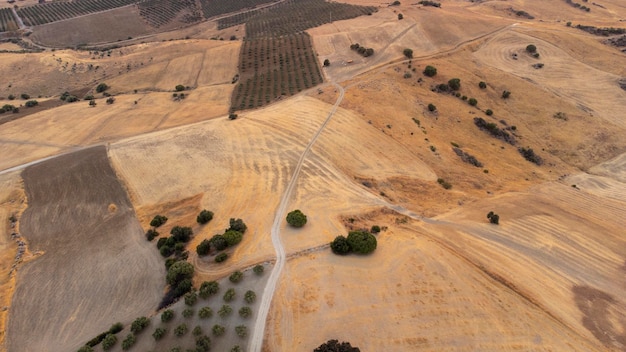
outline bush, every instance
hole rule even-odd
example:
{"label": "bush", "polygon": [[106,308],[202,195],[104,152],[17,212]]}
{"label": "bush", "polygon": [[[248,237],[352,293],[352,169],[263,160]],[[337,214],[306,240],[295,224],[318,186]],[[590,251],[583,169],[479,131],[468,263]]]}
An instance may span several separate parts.
{"label": "bush", "polygon": [[148,318],[144,317],[138,317],[131,325],[131,329],[130,327],[131,332],[135,333],[136,334],[142,331],[149,325],[150,321]]}
{"label": "bush", "polygon": [[109,89],[110,87],[105,83],[100,83],[96,88],[96,92],[98,93],[102,93]]}
{"label": "bush", "polygon": [[165,245],[159,249],[160,254],[164,257],[168,257],[173,254],[174,249],[172,247]]}
{"label": "bush", "polygon": [[145,234],[147,241],[151,241],[155,238],[159,236],[159,234],[156,230],[150,229]]}
{"label": "bush", "polygon": [[209,306],[204,306],[206,307],[201,308],[198,315],[200,319],[205,319],[209,318],[213,315],[213,311],[212,310]]}
{"label": "bush", "polygon": [[329,59],[325,59],[323,62],[323,66],[326,67],[330,66],[330,62]]}
{"label": "bush", "polygon": [[250,290],[249,290],[245,293],[244,298],[244,299],[248,304],[252,304],[256,299],[256,294],[254,291]]}
{"label": "bush", "polygon": [[230,119],[228,120],[233,120],[237,119],[238,115],[239,114],[231,113],[230,113],[228,117]]}
{"label": "bush", "polygon": [[377,241],[375,237],[370,233],[366,231],[358,231],[350,231],[347,238],[347,241],[352,251],[359,254],[368,254],[372,252],[376,249],[377,245]]}
{"label": "bush", "polygon": [[493,115],[493,111],[491,109],[487,109],[485,112],[485,114],[489,116]]}
{"label": "bush", "polygon": [[205,209],[201,211],[197,217],[197,222],[200,224],[205,224],[212,220],[214,214],[212,214],[214,213]]}
{"label": "bush", "polygon": [[485,82],[481,81],[480,83],[479,81],[479,88],[484,89],[488,88],[487,87],[487,84]]}
{"label": "bush", "polygon": [[75,102],[79,100],[76,96],[72,95],[70,95],[66,97],[65,101],[69,103]]}
{"label": "bush", "polygon": [[86,95],[83,99],[87,101],[90,101],[95,99],[93,95]]}
{"label": "bush", "polygon": [[193,234],[191,227],[187,227],[175,226],[171,229],[170,233],[176,242],[188,242]]}
{"label": "bush", "polygon": [[526,51],[531,54],[536,53],[537,49],[535,45],[531,44],[529,44],[528,46],[527,44]]}
{"label": "bush", "polygon": [[234,271],[229,277],[229,281],[233,282],[231,283],[236,283],[240,282],[243,278],[243,273],[240,271]]}
{"label": "bush", "polygon": [[432,77],[436,75],[437,73],[437,69],[433,66],[427,65],[429,66],[426,66],[423,72],[423,74],[429,77]]}
{"label": "bush", "polygon": [[196,341],[196,352],[206,352],[210,351],[211,341],[209,337],[205,335],[202,336],[197,338]]}
{"label": "bush", "polygon": [[11,93],[8,97],[9,100],[14,100],[15,98],[16,97],[12,94]]}
{"label": "bush", "polygon": [[449,87],[453,90],[459,90],[461,86],[460,83],[460,79],[458,78],[453,78],[448,81],[448,83]]}
{"label": "bush", "polygon": [[227,290],[223,296],[224,301],[229,302],[233,300],[236,294],[235,290],[232,288],[231,288]]}
{"label": "bush", "polygon": [[183,310],[182,315],[184,318],[188,318],[193,317],[194,313],[194,310],[191,308],[187,308]]}
{"label": "bush", "polygon": [[221,336],[225,334],[226,328],[222,326],[217,324],[212,327],[212,331],[213,335],[217,336]]}
{"label": "bush", "polygon": [[244,325],[238,325],[240,326],[236,326],[235,330],[237,335],[241,338],[243,338],[247,337],[248,331],[247,332],[247,327]]}
{"label": "bush", "polygon": [[216,250],[220,251],[225,249],[228,247],[228,243],[226,239],[225,239],[223,235],[217,234],[212,237],[209,242]]}
{"label": "bush", "polygon": [[526,160],[536,164],[537,165],[542,165],[543,161],[541,157],[540,157],[536,154],[535,153],[532,148],[526,148],[520,147],[518,150],[519,152]]}
{"label": "bush", "polygon": [[346,342],[339,343],[338,340],[333,340],[328,341],[320,346],[313,351],[316,352],[360,352],[359,348],[352,347],[350,343]]}
{"label": "bush", "polygon": [[127,350],[131,348],[135,343],[136,342],[136,338],[134,334],[130,332],[122,342],[122,348],[123,350]]}
{"label": "bush", "polygon": [[20,96],[22,100],[26,100],[30,99],[30,95],[25,93],[22,93]]}
{"label": "bush", "polygon": [[219,263],[223,262],[228,259],[228,254],[226,253],[219,253],[215,258],[215,262]]}
{"label": "bush", "polygon": [[380,233],[381,230],[380,226],[376,225],[373,225],[371,228],[370,232],[373,233]]}
{"label": "bush", "polygon": [[112,334],[116,334],[122,331],[124,327],[122,323],[120,322],[118,322],[114,324],[109,328],[108,333]]}
{"label": "bush", "polygon": [[168,218],[165,216],[160,215],[156,215],[151,221],[149,226],[156,227],[154,228],[159,227],[167,222]]}
{"label": "bush", "polygon": [[198,325],[197,327],[196,325],[192,331],[192,335],[197,337],[202,335],[203,334],[202,327]]}
{"label": "bush", "polygon": [[209,254],[210,250],[210,241],[206,239],[205,239],[196,247],[196,251],[199,256],[203,256]]}
{"label": "bush", "polygon": [[509,98],[511,94],[511,92],[506,90],[504,90],[502,94],[502,98],[505,99]]}
{"label": "bush", "polygon": [[443,188],[447,190],[452,188],[452,185],[448,182],[446,181],[442,178],[438,178],[437,181]]}
{"label": "bush", "polygon": [[204,281],[201,285],[199,291],[199,296],[204,299],[206,299],[212,295],[216,294],[219,290],[219,284],[215,281]]}
{"label": "bush", "polygon": [[117,339],[116,335],[112,334],[107,334],[103,340],[102,341],[102,347],[105,351],[110,349],[116,344],[117,340]]}
{"label": "bush", "polygon": [[242,219],[236,218],[238,219],[232,218],[229,221],[230,226],[226,231],[232,230],[237,231],[242,233],[242,234],[246,232],[247,228],[245,224]]}
{"label": "bush", "polygon": [[188,328],[186,324],[184,323],[183,323],[179,325],[174,329],[174,333],[177,337],[181,337],[183,336],[188,332]]}
{"label": "bush", "polygon": [[183,85],[180,84],[175,86],[175,90],[178,92],[184,91],[187,88]]}
{"label": "bush", "polygon": [[430,103],[428,105],[428,110],[431,112],[433,112],[437,110],[437,108],[434,104]]}
{"label": "bush", "polygon": [[195,291],[193,291],[186,293],[184,296],[185,305],[190,306],[194,306],[197,301],[198,296]]}
{"label": "bush", "polygon": [[93,348],[90,346],[86,345],[81,347],[76,351],[79,352],[93,352]]}
{"label": "bush", "polygon": [[404,56],[409,59],[413,58],[413,50],[409,48],[405,48],[403,51]]}
{"label": "bush", "polygon": [[240,308],[238,312],[239,315],[243,318],[247,318],[251,316],[252,314],[252,309],[249,307],[245,306],[241,308]]}
{"label": "bush", "polygon": [[398,14],[397,18],[398,16],[398,20],[402,20],[403,19],[403,15],[401,13],[399,14]]}
{"label": "bush", "polygon": [[242,350],[240,346],[238,345],[236,345],[232,347],[230,351],[231,352],[242,352]]}
{"label": "bush", "polygon": [[185,261],[178,261],[171,266],[168,271],[166,277],[166,282],[173,287],[177,286],[181,282],[186,279],[190,279],[193,275],[194,271],[193,265]]}
{"label": "bush", "polygon": [[488,220],[489,218],[490,223],[498,225],[499,223],[499,215],[496,214],[492,211],[490,211],[487,215]]}
{"label": "bush", "polygon": [[237,244],[240,243],[243,237],[243,233],[238,231],[232,230],[228,230],[230,231],[226,231],[223,235],[223,237],[226,241],[229,247]]}
{"label": "bush", "polygon": [[231,314],[232,312],[232,308],[228,305],[223,305],[218,311],[218,315],[222,318],[224,318]]}
{"label": "bush", "polygon": [[33,107],[38,105],[38,101],[36,100],[30,100],[25,103],[26,108],[27,107]]}
{"label": "bush", "polygon": [[152,335],[155,340],[160,340],[165,335],[167,330],[163,328],[160,327],[156,329]]}
{"label": "bush", "polygon": [[89,100],[89,106],[92,107],[98,106],[97,105],[97,104],[95,100],[91,100],[90,102]]}
{"label": "bush", "polygon": [[476,106],[477,104],[477,100],[474,98],[469,98],[468,103],[472,106]]}
{"label": "bush", "polygon": [[349,242],[348,242],[346,237],[342,235],[338,235],[330,244],[330,245],[332,252],[339,255],[343,255],[347,254],[351,252],[351,248]]}
{"label": "bush", "polygon": [[161,321],[163,322],[167,322],[171,321],[174,317],[174,311],[170,309],[163,311],[161,315]]}
{"label": "bush", "polygon": [[286,218],[287,223],[294,227],[298,228],[302,227],[306,224],[307,220],[306,214],[302,213],[299,209],[297,209],[288,213],[287,217]]}

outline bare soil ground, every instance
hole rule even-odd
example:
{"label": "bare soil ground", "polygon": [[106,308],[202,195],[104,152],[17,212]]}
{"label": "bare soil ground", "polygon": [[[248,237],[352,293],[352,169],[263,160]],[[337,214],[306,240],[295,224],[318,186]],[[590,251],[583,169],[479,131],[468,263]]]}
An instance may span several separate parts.
{"label": "bare soil ground", "polygon": [[29,205],[20,221],[22,234],[27,238],[31,250],[44,252],[42,256],[20,267],[11,307],[7,332],[7,350],[67,351],[76,349],[116,321],[128,321],[155,309],[161,297],[164,284],[164,266],[156,251],[145,241],[141,227],[135,218],[132,206],[109,164],[105,148],[97,147],[68,155],[27,168],[23,173]]}

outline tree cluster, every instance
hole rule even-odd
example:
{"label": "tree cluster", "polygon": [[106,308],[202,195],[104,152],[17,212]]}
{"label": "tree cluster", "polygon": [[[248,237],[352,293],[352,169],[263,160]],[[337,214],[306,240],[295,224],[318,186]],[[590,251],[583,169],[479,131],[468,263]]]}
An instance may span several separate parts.
{"label": "tree cluster", "polygon": [[318,347],[312,352],[360,352],[360,349],[356,347],[352,347],[349,342],[343,342],[339,343],[339,340],[331,339]]}
{"label": "tree cluster", "polygon": [[289,225],[299,228],[304,226],[307,222],[307,216],[298,209],[297,209],[288,213],[286,220]]}
{"label": "tree cluster", "polygon": [[374,49],[372,48],[367,48],[357,43],[350,45],[350,49],[356,51],[361,55],[364,57],[368,57],[373,55],[374,53]]}
{"label": "tree cluster", "polygon": [[369,232],[360,230],[349,231],[347,238],[342,235],[336,237],[330,244],[331,250],[336,254],[341,255],[345,255],[353,252],[359,254],[368,254],[372,252],[376,249],[377,245],[376,237]]}
{"label": "tree cluster", "polygon": [[[198,255],[203,256],[209,254],[212,248],[219,252],[235,245],[241,242],[243,235],[247,229],[247,225],[240,219],[230,218],[230,227],[226,229],[223,234],[216,234],[210,239],[204,239],[196,248]],[[224,252],[219,254],[225,254]]]}
{"label": "tree cluster", "polygon": [[489,219],[490,223],[497,225],[499,224],[499,215],[494,213],[495,212],[491,211],[487,214],[487,218]]}

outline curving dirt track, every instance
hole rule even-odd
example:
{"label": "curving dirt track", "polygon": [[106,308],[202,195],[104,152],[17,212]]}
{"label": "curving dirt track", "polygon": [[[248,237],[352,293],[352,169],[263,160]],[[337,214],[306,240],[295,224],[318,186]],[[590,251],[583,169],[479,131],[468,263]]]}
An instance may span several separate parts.
{"label": "curving dirt track", "polygon": [[63,156],[28,167],[22,172],[29,205],[21,219],[21,229],[32,251],[44,251],[42,256],[23,265],[18,273],[17,285],[12,302],[7,331],[7,352],[30,351],[73,351],[116,321],[127,322],[156,308],[164,285],[164,269],[158,254],[143,238],[143,233],[126,194],[109,164],[105,147],[99,146]]}

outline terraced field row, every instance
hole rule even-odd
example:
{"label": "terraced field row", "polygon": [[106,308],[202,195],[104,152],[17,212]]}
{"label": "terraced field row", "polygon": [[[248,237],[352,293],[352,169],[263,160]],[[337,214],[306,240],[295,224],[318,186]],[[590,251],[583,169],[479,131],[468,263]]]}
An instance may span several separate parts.
{"label": "terraced field row", "polygon": [[187,23],[192,23],[200,21],[202,18],[200,11],[197,7],[195,1],[191,0],[174,1],[170,0],[148,0],[137,4],[141,15],[150,26],[157,28],[169,23],[177,17],[181,12],[185,11],[189,12],[183,15],[182,22]]}
{"label": "terraced field row", "polygon": [[11,9],[9,8],[3,8],[1,9],[0,10],[0,32],[10,31],[18,29],[18,26],[14,17]]}
{"label": "terraced field row", "polygon": [[69,1],[46,3],[33,6],[18,8],[17,13],[23,20],[26,25],[31,26],[39,25],[71,18],[79,16],[121,7],[137,3],[139,0],[82,0],[80,1]]}
{"label": "terraced field row", "polygon": [[250,8],[254,8],[257,6],[273,2],[276,0],[200,0],[202,11],[206,19],[216,16],[229,13],[238,11]]}

